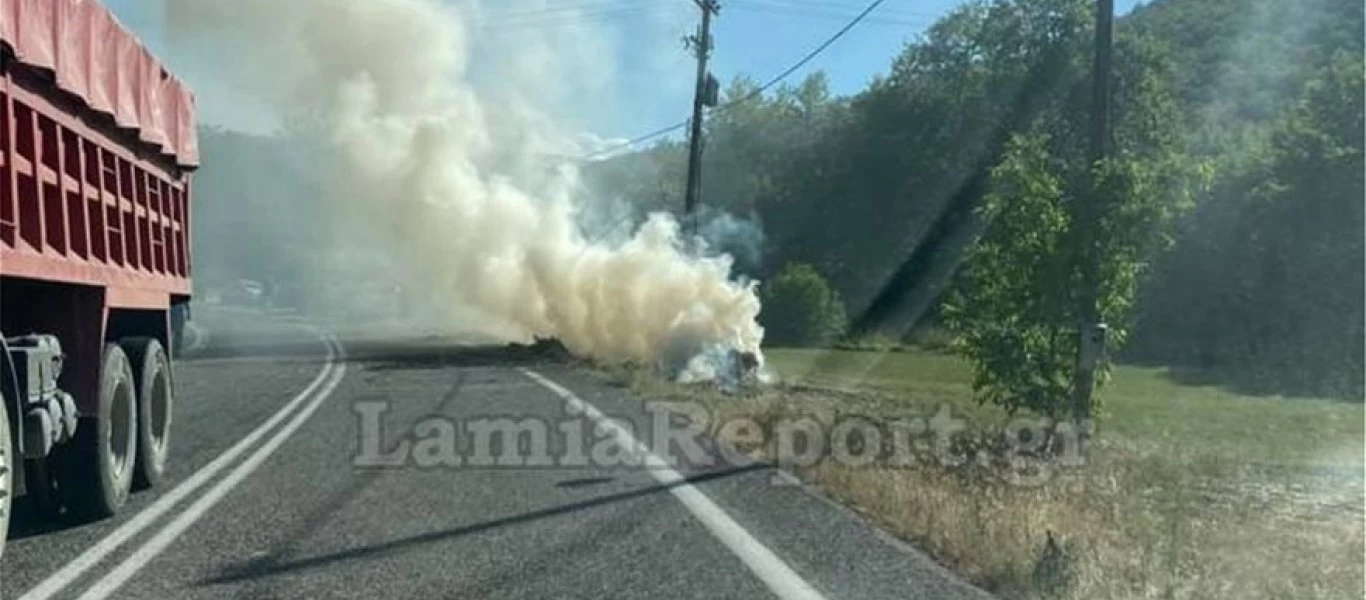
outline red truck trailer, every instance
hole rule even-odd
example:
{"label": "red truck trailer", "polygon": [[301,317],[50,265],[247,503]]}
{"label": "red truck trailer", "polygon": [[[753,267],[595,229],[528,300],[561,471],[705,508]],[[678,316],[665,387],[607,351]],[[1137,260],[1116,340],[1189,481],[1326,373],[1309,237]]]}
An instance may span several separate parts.
{"label": "red truck trailer", "polygon": [[191,174],[198,164],[193,95],[95,0],[0,0],[0,235],[0,449],[0,552],[3,548],[14,498],[26,493],[46,515],[82,519],[110,516],[124,504],[132,488],[154,485],[165,470],[172,413],[171,352],[191,293],[190,230]]}

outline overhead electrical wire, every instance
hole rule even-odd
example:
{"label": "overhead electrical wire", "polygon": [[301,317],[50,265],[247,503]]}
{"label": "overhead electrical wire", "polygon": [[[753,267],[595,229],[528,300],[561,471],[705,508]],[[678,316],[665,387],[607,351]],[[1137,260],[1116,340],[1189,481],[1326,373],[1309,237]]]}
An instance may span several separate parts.
{"label": "overhead electrical wire", "polygon": [[[744,96],[721,105],[711,111],[712,113],[723,111],[761,95],[807,64],[841,38],[861,22],[887,0],[875,0],[823,42],[785,70],[770,79],[754,91]],[[688,125],[688,120],[683,121],[589,154],[581,158],[581,160],[594,160],[683,128]]]}
{"label": "overhead electrical wire", "polygon": [[724,110],[730,107],[747,101],[759,96],[804,66],[832,45],[866,18],[870,14],[887,0],[874,0],[866,8],[827,39],[791,66],[749,94],[739,99],[726,103],[716,110]]}
{"label": "overhead electrical wire", "polygon": [[[842,13],[838,12],[834,9],[821,9],[806,7],[796,7],[766,4],[736,4],[729,7],[730,9],[788,17],[821,19],[826,20],[846,20],[849,16],[848,12]],[[910,20],[914,18],[909,15],[905,18],[885,17],[876,17],[865,19],[864,23],[871,25],[881,25],[903,27],[919,27],[924,25],[924,21]]]}
{"label": "overhead electrical wire", "polygon": [[627,1],[605,0],[585,0],[574,3],[557,3],[541,7],[492,11],[489,15],[501,18],[510,17],[533,16],[560,13],[571,13],[581,10],[589,9],[618,8],[638,6],[652,2],[658,3],[664,0],[645,0]]}
{"label": "overhead electrical wire", "polygon": [[631,6],[601,6],[595,9],[578,9],[574,11],[555,14],[531,15],[515,15],[505,18],[492,19],[481,24],[480,28],[486,30],[494,29],[498,30],[560,25],[603,20],[615,17],[631,16],[655,12],[667,7],[660,4],[643,4]]}
{"label": "overhead electrical wire", "polygon": [[[777,13],[781,11],[796,14],[818,14],[845,19],[865,8],[864,2],[848,3],[841,3],[824,0],[730,0],[727,4],[727,9],[750,10],[762,9]],[[864,23],[870,23],[888,20],[905,20],[929,18],[936,15],[932,12],[903,8],[893,8],[889,5],[881,8],[876,15],[865,19]]]}
{"label": "overhead electrical wire", "polygon": [[682,121],[674,124],[613,145],[578,158],[581,161],[589,161],[606,157],[619,151],[684,128],[688,126],[689,120],[686,119]]}
{"label": "overhead electrical wire", "polygon": [[[786,4],[788,5],[829,7],[843,9],[856,10],[864,8],[865,4],[860,1],[822,0],[765,0],[770,2]],[[749,2],[754,0],[728,0],[728,5],[733,6],[737,3]],[[883,9],[884,14],[889,10],[897,10],[897,9]]]}

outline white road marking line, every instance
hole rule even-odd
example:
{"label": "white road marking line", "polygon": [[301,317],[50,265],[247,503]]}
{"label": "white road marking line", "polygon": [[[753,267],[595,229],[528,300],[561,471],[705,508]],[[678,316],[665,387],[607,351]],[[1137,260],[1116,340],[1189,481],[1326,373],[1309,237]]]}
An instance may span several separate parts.
{"label": "white road marking line", "polygon": [[185,322],[185,331],[193,333],[193,341],[187,344],[183,351],[187,354],[197,352],[207,346],[210,338],[210,334],[208,330],[197,326],[190,322]]}
{"label": "white road marking line", "polygon": [[720,541],[780,598],[785,599],[825,600],[823,596],[817,591],[771,550],[761,543],[702,492],[687,482],[685,477],[628,432],[606,417],[602,412],[567,389],[530,369],[520,368],[522,373],[562,398],[574,408],[588,415],[604,430],[611,432],[626,445],[635,449],[644,459],[644,465],[656,481],[669,487],[669,491]]}
{"label": "white road marking line", "polygon": [[324,340],[327,348],[324,366],[307,387],[261,425],[205,466],[74,559],[56,570],[47,578],[21,596],[19,600],[47,600],[69,585],[131,538],[146,528],[186,497],[201,487],[287,417],[322,384],[334,370],[340,346],[329,340]]}
{"label": "white road marking line", "polygon": [[[79,600],[92,600],[108,598],[152,560],[172,544],[190,527],[201,518],[276,451],[296,431],[304,424],[338,386],[346,371],[345,362],[339,362],[334,370],[328,383],[294,418],[253,454],[178,515],[168,524],[121,563],[80,595]],[[344,360],[344,352],[335,341],[340,357]]]}

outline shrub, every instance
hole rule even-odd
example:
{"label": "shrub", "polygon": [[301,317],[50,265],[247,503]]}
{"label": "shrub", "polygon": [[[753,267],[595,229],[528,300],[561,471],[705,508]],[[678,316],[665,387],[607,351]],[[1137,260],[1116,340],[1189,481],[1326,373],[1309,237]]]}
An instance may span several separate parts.
{"label": "shrub", "polygon": [[874,333],[866,335],[846,338],[834,344],[834,348],[841,350],[869,352],[901,352],[906,350],[905,344],[883,333]]}
{"label": "shrub", "polygon": [[954,338],[952,332],[942,326],[930,325],[914,328],[907,337],[907,342],[911,345],[925,350],[936,351],[946,351],[951,348]]}
{"label": "shrub", "polygon": [[810,265],[799,263],[789,263],[770,281],[764,286],[762,293],[763,305],[760,320],[765,329],[765,338],[770,343],[778,345],[826,345],[840,337],[845,330],[847,319],[843,302],[827,280]]}

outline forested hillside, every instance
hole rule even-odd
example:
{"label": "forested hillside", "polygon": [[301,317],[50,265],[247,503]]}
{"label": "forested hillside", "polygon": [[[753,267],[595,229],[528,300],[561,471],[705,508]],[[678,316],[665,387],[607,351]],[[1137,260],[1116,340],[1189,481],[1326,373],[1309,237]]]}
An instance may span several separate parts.
{"label": "forested hillside", "polygon": [[1177,79],[1192,114],[1198,118],[1192,146],[1215,165],[1216,179],[1210,195],[1184,220],[1174,249],[1160,259],[1141,297],[1132,357],[1221,370],[1252,390],[1334,394],[1361,399],[1363,319],[1362,4],[1355,2],[1254,3],[1244,2],[1178,2],[1173,0],[1139,11],[1134,18],[1154,32],[1171,38]]}
{"label": "forested hillside", "polygon": [[[1003,397],[1060,390],[1066,381],[1067,330],[1076,328],[1075,295],[1085,274],[1076,246],[1091,234],[1100,242],[1103,313],[1116,332],[1112,346],[1123,360],[1191,368],[1248,391],[1363,397],[1362,4],[1355,0],[1156,0],[1118,19],[1116,35],[1114,160],[1104,165],[1104,189],[1091,189],[1086,159],[1093,1],[1081,0],[981,0],[964,5],[909,42],[867,88],[849,97],[833,96],[822,73],[756,96],[757,81],[742,77],[730,82],[706,123],[702,234],[736,258],[740,272],[766,281],[788,268],[827,279],[851,338],[876,333],[900,338],[942,328],[977,347],[979,364],[1007,348],[1022,352],[1014,382],[995,380]],[[322,189],[327,178],[306,162],[308,144],[297,140],[204,130],[205,171],[198,183],[199,217],[200,281],[211,285],[235,277],[296,281],[317,268],[301,262],[309,247],[344,234],[310,218],[337,191]],[[588,166],[585,226],[594,237],[620,238],[648,212],[681,210],[686,146],[670,140]],[[1081,198],[1107,197],[1101,226],[1074,227]],[[769,326],[798,317],[773,308],[760,316]],[[824,323],[813,339],[829,339],[835,323]]]}
{"label": "forested hillside", "polygon": [[[998,0],[968,4],[941,20],[894,57],[886,74],[852,97],[831,97],[822,75],[713,112],[707,123],[703,203],[760,223],[765,237],[761,259],[740,265],[762,279],[793,263],[808,263],[829,280],[848,309],[855,335],[875,331],[899,337],[942,322],[978,348],[978,365],[1006,346],[1031,357],[1067,355],[1054,338],[1076,324],[1070,305],[1080,278],[1075,236],[1094,236],[1100,245],[1103,311],[1124,358],[1199,369],[1229,384],[1261,391],[1327,394],[1361,399],[1363,349],[1362,4],[1355,0],[1157,0],[1118,20],[1116,35],[1114,159],[1092,172],[1085,161],[1090,69],[1091,3],[1079,0]],[[596,164],[589,180],[605,201],[646,211],[681,207],[685,148],[672,142]],[[1075,227],[1080,197],[1107,198],[1098,231]],[[1064,378],[1065,366],[1023,362],[1015,383]],[[724,91],[726,100],[750,96],[756,83],[741,77]],[[1003,396],[1024,394],[1009,381],[997,380]]]}

